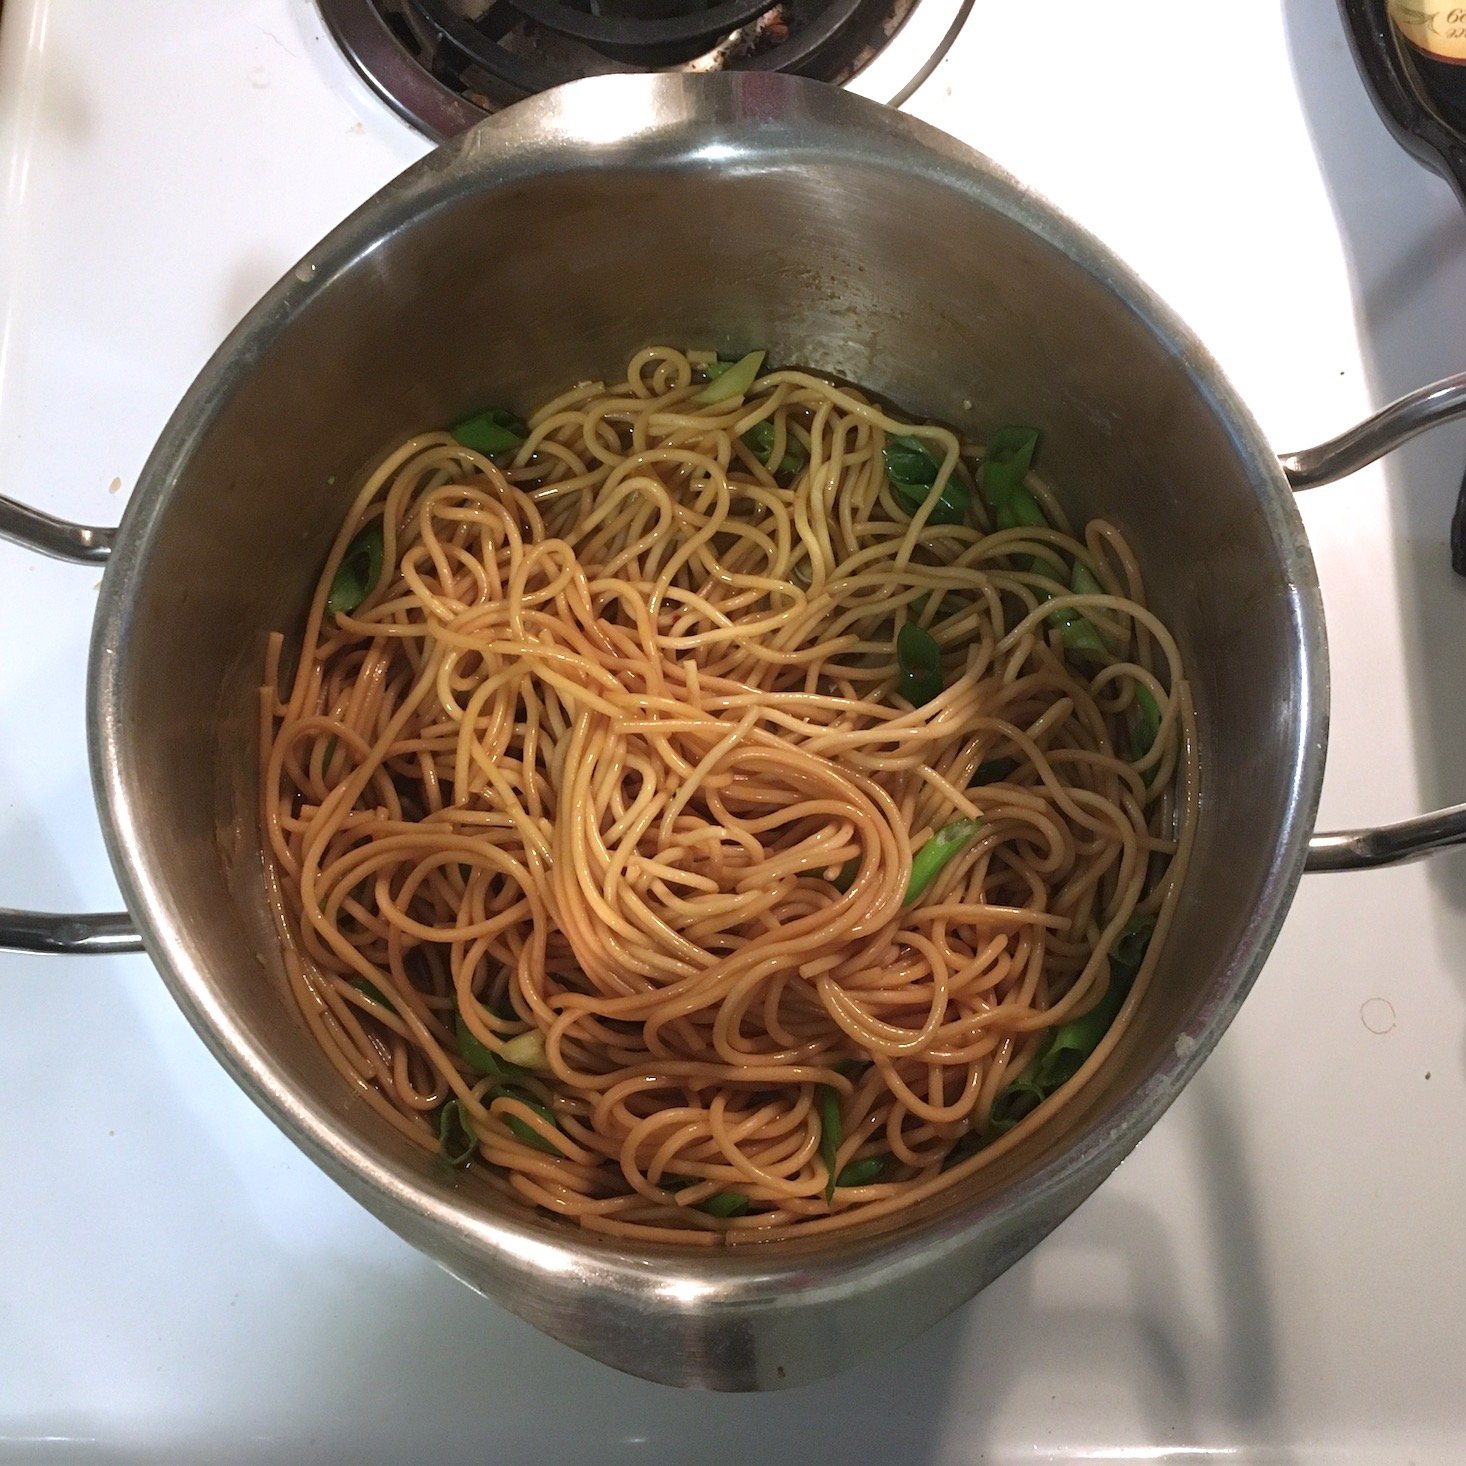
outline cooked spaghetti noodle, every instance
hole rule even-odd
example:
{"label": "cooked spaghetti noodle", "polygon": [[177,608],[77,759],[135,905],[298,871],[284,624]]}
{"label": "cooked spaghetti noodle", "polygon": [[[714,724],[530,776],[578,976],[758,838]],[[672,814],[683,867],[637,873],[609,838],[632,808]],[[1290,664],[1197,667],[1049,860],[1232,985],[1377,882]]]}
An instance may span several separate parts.
{"label": "cooked spaghetti noodle", "polygon": [[1145,605],[1141,573],[1118,530],[1095,520],[1076,536],[1057,501],[1022,464],[1006,510],[993,511],[995,470],[946,428],[902,422],[855,390],[798,370],[726,369],[708,354],[651,347],[632,359],[624,383],[576,385],[502,433],[494,457],[433,431],[395,448],[362,484],[336,538],[282,686],[283,638],[272,636],[262,700],[263,802],[270,886],[292,992],[309,1027],[342,1077],[407,1137],[527,1204],[601,1232],[701,1245],[809,1234],[888,1216],[969,1176],[1081,1092],[1143,999],[1187,857],[1197,785],[1191,710],[1174,639]]}

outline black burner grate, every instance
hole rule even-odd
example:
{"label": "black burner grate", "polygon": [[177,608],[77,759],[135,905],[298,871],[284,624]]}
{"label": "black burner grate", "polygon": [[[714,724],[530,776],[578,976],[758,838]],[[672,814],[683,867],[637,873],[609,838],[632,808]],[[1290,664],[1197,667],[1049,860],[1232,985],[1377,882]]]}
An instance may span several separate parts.
{"label": "black burner grate", "polygon": [[458,133],[488,112],[577,77],[618,71],[748,69],[792,72],[835,83],[847,81],[894,35],[917,0],[317,0],[329,28],[370,83],[407,118],[439,138]]}

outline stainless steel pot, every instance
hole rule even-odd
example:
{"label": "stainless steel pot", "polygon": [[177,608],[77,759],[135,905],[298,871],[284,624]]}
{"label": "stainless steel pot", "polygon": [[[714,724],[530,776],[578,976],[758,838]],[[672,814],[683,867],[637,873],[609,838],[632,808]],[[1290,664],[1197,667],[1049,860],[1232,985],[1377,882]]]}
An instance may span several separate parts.
{"label": "stainless steel pot", "polygon": [[[45,951],[129,951],[143,945],[209,1048],[284,1132],[385,1223],[473,1286],[572,1347],[650,1380],[727,1389],[773,1388],[830,1374],[919,1332],[989,1282],[1067,1216],[1153,1125],[1227,1027],[1269,950],[1302,871],[1382,864],[1466,839],[1466,805],[1375,831],[1312,835],[1327,729],[1326,642],[1317,582],[1291,491],[1351,470],[1428,424],[1466,412],[1466,374],[1428,388],[1325,447],[1279,461],[1201,346],[1104,248],[981,157],[915,120],[812,82],[749,75],[620,77],[579,82],[498,116],[412,168],[338,228],[258,305],[205,368],[164,431],[116,531],[72,525],[0,500],[0,532],[53,556],[107,564],[91,650],[88,721],[95,791],[128,913],[97,917],[0,912],[0,944]],[[857,380],[911,410],[981,433],[1008,419],[1044,425],[1046,471],[1076,515],[1102,514],[1121,523],[1142,557],[1155,606],[1176,630],[1195,682],[1204,787],[1194,875],[1148,1003],[1083,1101],[967,1188],[911,1214],[902,1226],[705,1255],[599,1239],[505,1204],[472,1176],[448,1176],[371,1114],[330,1070],[291,1007],[263,904],[256,806],[256,700],[266,628],[295,625],[362,467],[399,436],[493,400],[523,406],[574,377],[614,371],[646,340],[747,348]]]}

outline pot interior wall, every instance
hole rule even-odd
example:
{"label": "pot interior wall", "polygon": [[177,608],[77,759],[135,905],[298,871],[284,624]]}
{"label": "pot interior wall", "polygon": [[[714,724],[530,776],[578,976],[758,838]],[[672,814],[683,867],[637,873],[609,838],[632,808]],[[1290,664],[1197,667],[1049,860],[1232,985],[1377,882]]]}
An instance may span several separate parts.
{"label": "pot interior wall", "polygon": [[[623,165],[614,140],[590,156],[543,150],[528,161],[483,140],[472,167],[435,164],[372,221],[352,220],[314,255],[315,278],[288,281],[261,306],[186,408],[205,417],[177,424],[153,461],[130,523],[131,601],[114,625],[116,716],[121,781],[143,812],[122,818],[152,924],[182,943],[200,976],[183,1000],[230,1064],[287,1105],[317,1108],[357,1131],[363,1152],[469,1207],[499,1208],[489,1192],[451,1186],[353,1098],[316,1052],[289,1001],[262,903],[256,810],[258,698],[267,630],[295,631],[332,535],[366,465],[396,439],[490,403],[524,409],[564,383],[617,372],[634,349],[654,340],[733,351],[766,346],[772,359],[836,374],[977,438],[1012,420],[1044,429],[1041,468],[1077,521],[1098,513],[1122,526],[1141,558],[1154,607],[1175,629],[1191,672],[1204,761],[1202,816],[1191,885],[1149,1003],[1078,1125],[1099,1126],[1167,1060],[1182,1029],[1197,1033],[1241,998],[1249,945],[1268,938],[1278,870],[1309,794],[1306,748],[1311,565],[1248,423],[1208,393],[1196,370],[1114,286],[1101,265],[1020,190],[934,145],[899,169],[865,156],[858,139],[772,120],[728,131],[721,162],[708,143]],[[1067,1138],[1057,1129],[964,1200],[1013,1181]]]}

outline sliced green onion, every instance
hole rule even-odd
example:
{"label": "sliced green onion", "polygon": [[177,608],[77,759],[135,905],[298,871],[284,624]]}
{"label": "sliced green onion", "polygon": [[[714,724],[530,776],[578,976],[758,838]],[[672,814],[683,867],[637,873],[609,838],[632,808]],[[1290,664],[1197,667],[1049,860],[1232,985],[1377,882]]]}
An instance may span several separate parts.
{"label": "sliced green onion", "polygon": [[[989,503],[996,513],[1015,498],[1031,468],[1039,440],[1039,430],[1022,427],[1005,427],[997,431],[990,441],[983,463],[983,486]],[[1036,501],[1024,490],[1027,501],[1036,507]],[[1014,523],[1032,523],[1036,521],[1018,519]]]}
{"label": "sliced green onion", "polygon": [[521,446],[528,435],[527,425],[512,412],[498,408],[486,410],[461,421],[451,428],[452,436],[464,446],[487,456],[511,452]]}
{"label": "sliced green onion", "polygon": [[[563,1155],[559,1147],[543,1135],[534,1127],[517,1115],[507,1114],[502,1117],[513,1134],[524,1143],[552,1155]],[[522,1091],[507,1087],[498,1087],[498,1093],[529,1108],[558,1130],[559,1126],[548,1106]]]}
{"label": "sliced green onion", "polygon": [[848,891],[858,873],[859,867],[859,860],[857,856],[846,862],[841,868],[831,883],[842,894]]}
{"label": "sliced green onion", "polygon": [[772,421],[765,419],[755,425],[742,435],[742,440],[761,462],[778,474],[793,474],[798,472],[807,461],[805,451],[793,434],[786,431],[784,452],[777,466],[773,466],[770,461],[773,451],[775,435],[775,428]]}
{"label": "sliced green onion", "polygon": [[818,1105],[821,1124],[820,1154],[827,1171],[825,1194],[827,1202],[831,1197],[837,1183],[835,1165],[839,1146],[843,1138],[843,1129],[840,1112],[838,1092],[830,1085],[820,1085],[818,1092]]}
{"label": "sliced green onion", "polygon": [[1135,913],[1126,924],[1112,946],[1110,956],[1111,962],[1134,973],[1140,966],[1154,931],[1157,917],[1149,913]]}
{"label": "sliced green onion", "polygon": [[376,519],[356,535],[348,546],[336,571],[325,607],[327,614],[336,615],[353,611],[374,591],[382,572],[384,552],[382,520]]}
{"label": "sliced green onion", "polygon": [[1071,575],[1070,588],[1075,594],[1096,595],[1106,594],[1104,589],[1097,579],[1083,562],[1076,560]]}
{"label": "sliced green onion", "polygon": [[1007,499],[995,507],[995,524],[1000,531],[1022,526],[1045,528],[1049,527],[1047,518],[1037,500],[1028,490],[1020,485],[1014,488]]}
{"label": "sliced green onion", "polygon": [[1044,1095],[1051,1095],[1071,1079],[1088,1059],[1108,1030],[1130,987],[1129,975],[1123,975],[1112,969],[1106,992],[1099,1003],[1082,1016],[1063,1025],[1051,1035],[1041,1056],[1035,1078]]}
{"label": "sliced green onion", "polygon": [[980,1151],[987,1144],[987,1136],[975,1130],[969,1130],[957,1139],[943,1160],[940,1169],[944,1172]]}
{"label": "sliced green onion", "polygon": [[1018,760],[1010,758],[1001,758],[982,762],[976,770],[968,787],[978,786],[1006,781],[1020,766]]}
{"label": "sliced green onion", "polygon": [[[1072,606],[1053,611],[1048,620],[1060,630],[1062,643],[1068,650],[1093,658],[1102,658],[1110,648],[1093,622]],[[1076,594],[1104,594],[1103,588],[1084,564],[1076,560],[1070,578],[1070,589]]]}
{"label": "sliced green onion", "polygon": [[1036,1060],[1026,1067],[1022,1074],[1003,1089],[995,1098],[990,1115],[990,1127],[994,1132],[1001,1133],[1011,1128],[1033,1111],[1048,1095],[1036,1080]]}
{"label": "sliced green onion", "polygon": [[899,671],[898,690],[913,707],[921,706],[938,696],[943,689],[939,644],[928,631],[912,622],[906,622],[896,634],[896,653]]}
{"label": "sliced green onion", "polygon": [[741,1216],[749,1210],[750,1200],[745,1194],[734,1192],[720,1192],[696,1205],[696,1209],[714,1217],[726,1219]]}
{"label": "sliced green onion", "polygon": [[1098,1004],[1086,1013],[1055,1030],[1020,1076],[996,1096],[991,1117],[992,1128],[999,1131],[1010,1128],[1067,1083],[1091,1056],[1111,1026],[1132,985],[1156,925],[1153,914],[1139,912],[1129,920],[1111,947],[1108,989]]}
{"label": "sliced green onion", "polygon": [[961,851],[977,833],[982,820],[963,818],[939,828],[916,853],[903,902],[903,907],[909,907],[921,898],[947,863]]}
{"label": "sliced green onion", "polygon": [[1130,749],[1132,762],[1138,762],[1150,752],[1158,736],[1160,724],[1160,711],[1156,700],[1147,685],[1136,683],[1136,718],[1131,730]]}
{"label": "sliced green onion", "polygon": [[1103,657],[1107,650],[1105,642],[1092,622],[1073,607],[1060,607],[1052,611],[1048,617],[1049,622],[1059,630],[1061,641],[1066,650],[1088,657]]}
{"label": "sliced green onion", "polygon": [[439,1113],[439,1156],[450,1166],[456,1169],[464,1168],[469,1164],[477,1148],[477,1142],[457,1099],[444,1103]]}
{"label": "sliced green onion", "polygon": [[927,492],[934,486],[941,464],[921,439],[911,435],[894,435],[887,439],[883,451],[887,475],[897,492],[914,494],[918,503],[924,501]]}
{"label": "sliced green onion", "polygon": [[735,361],[720,358],[716,358],[703,367],[706,381],[710,382],[716,380],[722,376],[735,365]]}
{"label": "sliced green onion", "polygon": [[[887,476],[899,501],[913,515],[927,502],[942,465],[921,440],[913,436],[904,435],[889,438],[883,450]],[[970,504],[970,492],[953,473],[948,479],[927,517],[928,524],[959,524],[965,522]]]}
{"label": "sliced green onion", "polygon": [[371,1001],[390,1011],[395,1011],[395,1007],[391,1000],[373,983],[367,979],[359,977],[352,980],[350,985],[365,996]]}
{"label": "sliced green onion", "polygon": [[543,1034],[537,1029],[532,1029],[507,1041],[502,1049],[502,1061],[521,1070],[544,1071],[549,1068]]}
{"label": "sliced green onion", "polygon": [[478,1073],[499,1078],[514,1078],[523,1077],[527,1071],[507,1062],[479,1040],[466,1025],[460,1013],[455,1018],[455,1029],[459,1054],[470,1068]]}
{"label": "sliced green onion", "polygon": [[879,1180],[887,1168],[889,1157],[882,1155],[878,1155],[853,1160],[841,1169],[835,1184],[840,1187],[857,1187],[871,1184]]}
{"label": "sliced green onion", "polygon": [[703,405],[712,405],[744,396],[757,378],[765,357],[764,351],[755,351],[748,354],[718,373],[709,372],[710,380],[695,396],[693,400]]}

